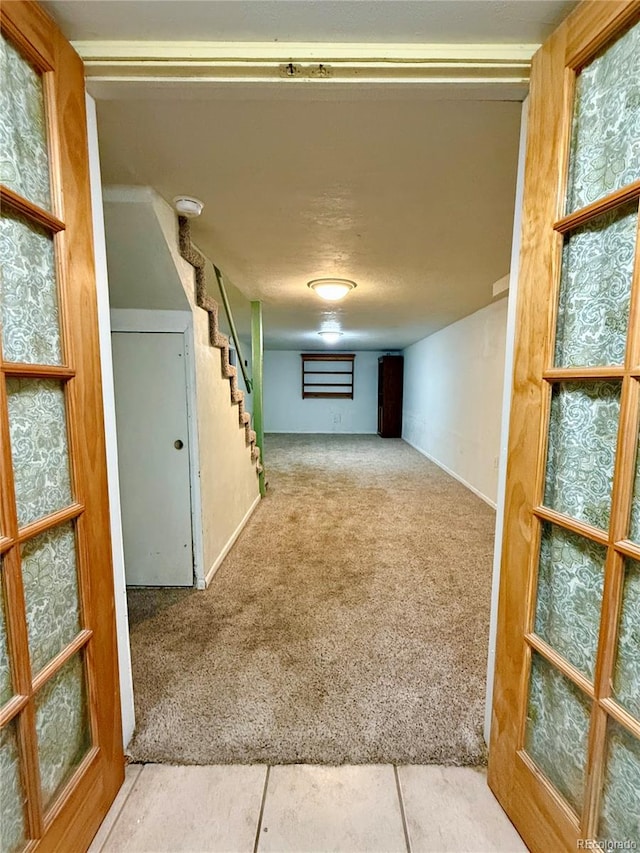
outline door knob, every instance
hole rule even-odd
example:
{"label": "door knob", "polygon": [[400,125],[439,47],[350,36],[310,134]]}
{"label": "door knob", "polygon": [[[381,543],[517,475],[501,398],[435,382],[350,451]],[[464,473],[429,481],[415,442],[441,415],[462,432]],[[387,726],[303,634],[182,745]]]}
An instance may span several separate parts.
{"label": "door knob", "polygon": [[177,450],[181,450],[184,446],[184,444],[182,440],[178,439],[174,442],[174,446]]}

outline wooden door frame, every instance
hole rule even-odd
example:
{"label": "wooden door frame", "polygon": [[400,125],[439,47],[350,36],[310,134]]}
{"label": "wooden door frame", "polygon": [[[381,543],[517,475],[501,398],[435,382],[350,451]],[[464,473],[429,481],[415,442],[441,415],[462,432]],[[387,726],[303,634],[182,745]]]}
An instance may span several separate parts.
{"label": "wooden door frame", "polygon": [[[530,649],[523,640],[530,621],[532,571],[530,552],[536,550],[534,508],[539,506],[543,473],[540,468],[549,400],[543,377],[547,375],[555,324],[554,296],[559,282],[562,241],[558,223],[563,220],[574,82],[574,74],[565,68],[578,69],[640,13],[639,0],[610,0],[605,4],[586,0],[562,23],[533,59],[523,207],[519,286],[516,313],[517,340],[515,345],[497,628],[496,657],[488,783],[533,851],[575,849],[581,831],[563,801],[553,792],[533,765],[528,769],[540,779],[539,794],[532,796],[531,787],[523,788],[515,763],[528,761],[516,752],[527,694]],[[541,178],[556,190],[545,194],[533,189]],[[540,827],[547,829],[544,838],[539,835]]]}

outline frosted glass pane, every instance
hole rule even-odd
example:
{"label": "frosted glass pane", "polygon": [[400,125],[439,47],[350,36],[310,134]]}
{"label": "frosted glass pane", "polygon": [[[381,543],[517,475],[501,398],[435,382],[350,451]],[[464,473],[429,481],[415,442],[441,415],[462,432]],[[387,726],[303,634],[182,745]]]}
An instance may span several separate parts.
{"label": "frosted glass pane", "polygon": [[0,40],[0,182],[41,207],[50,209],[50,191],[45,112],[42,79],[35,69],[23,58],[13,45],[2,36]]}
{"label": "frosted glass pane", "polygon": [[57,654],[76,636],[80,629],[80,618],[77,580],[74,526],[70,523],[52,529],[26,542],[22,547],[22,567],[32,671],[37,672]]}
{"label": "frosted glass pane", "polygon": [[640,178],[640,24],[636,24],[633,28],[622,35],[581,71],[577,78],[573,122],[567,210],[571,211],[586,205]]}
{"label": "frosted glass pane", "polygon": [[559,366],[591,366],[620,364],[624,362],[637,229],[638,201],[596,218],[567,236],[563,251],[559,306],[556,339],[555,364]]}
{"label": "frosted glass pane", "polygon": [[526,731],[525,748],[533,760],[577,812],[581,811],[584,789],[584,780],[591,702],[580,690],[537,653],[533,653]]}
{"label": "frosted glass pane", "polygon": [[623,842],[627,841],[636,842],[636,850],[640,843],[640,742],[611,719],[608,725],[608,744],[598,836],[602,840]]}
{"label": "frosted glass pane", "polygon": [[0,706],[7,702],[13,694],[9,662],[4,603],[4,577],[2,569],[2,561],[0,558]]}
{"label": "frosted glass pane", "polygon": [[554,525],[544,524],[542,533],[539,568],[535,628],[536,633],[588,677],[593,679],[597,646],[602,598],[606,549],[599,545]]}
{"label": "frosted glass pane", "polygon": [[61,363],[61,346],[59,326],[59,316],[53,241],[48,233],[19,216],[3,212],[0,222],[0,296],[3,356],[6,361],[56,365]]}
{"label": "frosted glass pane", "polygon": [[626,566],[622,604],[619,623],[617,655],[613,683],[613,697],[640,721],[640,563],[628,559]]}
{"label": "frosted glass pane", "polygon": [[26,839],[26,819],[25,814],[26,798],[21,784],[19,754],[15,721],[11,722],[5,728],[0,731],[0,850],[4,853],[15,853],[24,846]]}
{"label": "frosted glass pane", "polygon": [[72,502],[69,463],[64,392],[63,386],[55,380],[23,379],[9,378],[7,382],[8,406],[16,501],[19,525],[23,525],[63,508]]}
{"label": "frosted glass pane", "polygon": [[91,746],[91,740],[87,704],[84,669],[81,655],[76,655],[36,694],[36,725],[41,782],[44,806],[48,806],[76,769]]}
{"label": "frosted glass pane", "polygon": [[609,522],[612,483],[620,405],[620,383],[594,382],[575,383],[563,382],[556,385],[553,390],[549,430],[546,474],[545,503],[548,507],[606,530]]}

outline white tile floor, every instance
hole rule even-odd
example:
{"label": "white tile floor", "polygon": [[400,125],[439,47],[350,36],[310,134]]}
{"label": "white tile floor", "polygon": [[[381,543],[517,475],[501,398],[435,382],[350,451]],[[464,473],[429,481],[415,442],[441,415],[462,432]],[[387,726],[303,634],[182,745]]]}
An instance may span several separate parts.
{"label": "white tile floor", "polygon": [[488,788],[484,771],[469,768],[377,765],[329,767],[301,765],[267,767],[262,765],[244,766],[175,767],[162,765],[129,765],[125,783],[90,849],[90,853],[291,853],[492,853],[514,853],[527,849]]}

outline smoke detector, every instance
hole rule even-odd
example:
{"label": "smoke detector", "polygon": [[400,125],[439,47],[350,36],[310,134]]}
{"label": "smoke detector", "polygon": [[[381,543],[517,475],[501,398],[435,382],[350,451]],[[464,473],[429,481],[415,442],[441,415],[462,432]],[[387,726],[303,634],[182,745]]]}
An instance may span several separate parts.
{"label": "smoke detector", "polygon": [[197,218],[202,212],[204,205],[202,201],[194,197],[186,196],[176,196],[173,200],[173,206],[179,215],[188,218]]}

